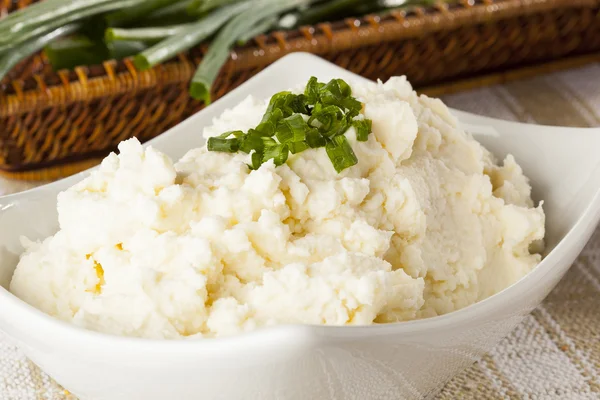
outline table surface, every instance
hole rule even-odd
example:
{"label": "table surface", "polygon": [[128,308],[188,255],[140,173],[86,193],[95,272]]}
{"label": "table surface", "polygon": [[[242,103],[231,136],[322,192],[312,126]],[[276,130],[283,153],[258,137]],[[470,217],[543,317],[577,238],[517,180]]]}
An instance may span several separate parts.
{"label": "table surface", "polygon": [[[561,283],[537,309],[490,353],[472,367],[453,379],[438,395],[438,399],[600,399],[600,228]],[[526,80],[445,96],[443,101],[454,108],[503,119],[542,124],[584,127],[600,126],[600,64],[591,64],[582,68],[550,74]],[[63,400],[73,398],[24,357],[9,339],[0,336],[0,400]],[[37,184],[7,181],[0,178],[0,195],[23,190]]]}

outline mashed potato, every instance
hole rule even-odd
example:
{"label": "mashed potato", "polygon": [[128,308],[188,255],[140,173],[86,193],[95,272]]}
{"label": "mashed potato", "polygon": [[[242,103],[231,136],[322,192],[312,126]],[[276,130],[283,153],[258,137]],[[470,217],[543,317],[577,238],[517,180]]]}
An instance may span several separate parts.
{"label": "mashed potato", "polygon": [[[27,302],[49,314],[89,329],[120,335],[154,338],[210,337],[234,334],[273,324],[296,323],[339,325],[358,325],[409,320],[445,314],[474,303],[496,293],[528,273],[540,260],[540,255],[529,253],[530,245],[544,237],[544,215],[541,206],[534,207],[527,178],[510,155],[500,166],[489,152],[457,126],[457,122],[441,101],[416,95],[405,78],[393,78],[387,82],[353,86],[353,95],[365,104],[364,116],[373,120],[373,131],[367,142],[358,142],[353,127],[346,134],[360,162],[338,174],[323,149],[310,149],[292,156],[279,168],[269,161],[253,172],[247,167],[248,155],[210,152],[205,148],[193,149],[176,164],[152,147],[144,148],[134,138],[119,145],[120,155],[110,154],[93,174],[58,196],[60,231],[42,242],[23,241],[26,249],[12,279],[11,291]],[[259,124],[268,102],[250,97],[205,128],[206,138],[237,129],[246,130]]]}

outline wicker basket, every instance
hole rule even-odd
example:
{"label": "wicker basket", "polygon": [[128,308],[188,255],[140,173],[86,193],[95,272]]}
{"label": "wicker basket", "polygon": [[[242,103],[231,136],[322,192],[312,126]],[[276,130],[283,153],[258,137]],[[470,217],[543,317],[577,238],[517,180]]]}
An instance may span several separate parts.
{"label": "wicker basket", "polygon": [[[213,94],[216,99],[285,54],[295,51],[306,51],[320,55],[350,70],[372,79],[405,74],[416,88],[451,82],[506,70],[600,51],[600,0],[466,0],[462,3],[394,13],[386,18],[370,17],[352,19],[258,37],[247,46],[236,49],[220,74]],[[202,108],[202,104],[191,99],[187,92],[188,83],[206,48],[202,46],[163,65],[144,72],[137,71],[130,60],[107,62],[100,66],[81,67],[73,71],[53,72],[42,55],[35,56],[15,68],[0,84],[0,174],[19,179],[46,180],[68,175],[95,164],[122,140],[135,136],[144,141],[158,135]],[[22,8],[28,1],[0,0],[0,16],[16,4]]]}

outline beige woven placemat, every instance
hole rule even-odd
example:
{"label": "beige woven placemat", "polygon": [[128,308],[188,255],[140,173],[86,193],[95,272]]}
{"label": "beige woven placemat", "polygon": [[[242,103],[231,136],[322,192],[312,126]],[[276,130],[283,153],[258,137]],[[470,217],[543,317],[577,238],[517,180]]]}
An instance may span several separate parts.
{"label": "beige woven placemat", "polygon": [[[600,399],[600,228],[568,274],[542,305],[492,351],[478,363],[451,381],[439,394],[438,399]],[[564,125],[584,127],[600,126],[600,64],[594,64],[579,69],[547,75],[529,80],[447,96],[444,100],[452,107],[498,118],[551,125]],[[0,400],[60,400],[73,399],[69,395],[22,355],[8,339],[0,336]],[[24,189],[35,185],[5,181],[0,178],[0,195]]]}

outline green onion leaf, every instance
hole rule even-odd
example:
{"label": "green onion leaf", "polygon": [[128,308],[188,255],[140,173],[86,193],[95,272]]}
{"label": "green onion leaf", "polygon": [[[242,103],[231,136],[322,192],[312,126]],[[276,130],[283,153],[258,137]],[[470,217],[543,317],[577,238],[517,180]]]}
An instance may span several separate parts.
{"label": "green onion leaf", "polygon": [[270,137],[261,137],[261,138],[263,142],[263,147],[270,147],[275,146],[278,144],[275,140]]}
{"label": "green onion leaf", "polygon": [[278,124],[277,129],[276,136],[280,143],[297,142],[302,141],[306,138],[306,133],[309,129],[308,125],[304,120],[301,114],[294,114],[289,117],[284,119]]}
{"label": "green onion leaf", "polygon": [[326,151],[336,171],[339,173],[345,169],[357,164],[358,160],[355,154],[345,136],[341,135],[342,136],[337,136],[327,143],[326,147]]}
{"label": "green onion leaf", "polygon": [[305,102],[305,98],[304,94],[296,95],[291,94],[286,97],[284,106],[285,112],[287,112],[291,115],[295,113],[308,114],[308,111]]}
{"label": "green onion leaf", "polygon": [[241,137],[243,135],[243,131],[239,130],[235,130],[237,131],[232,131],[226,132],[222,134],[217,136],[219,138],[226,139],[232,135],[236,137],[237,138]]}
{"label": "green onion leaf", "polygon": [[289,154],[289,148],[285,143],[265,148],[263,158],[263,162],[267,162],[268,160],[273,159],[276,166],[280,166],[286,162]]}
{"label": "green onion leaf", "polygon": [[348,122],[343,118],[340,120],[336,120],[332,125],[329,130],[325,131],[321,129],[321,134],[329,138],[332,138],[339,135],[342,135],[348,130],[349,126]]}
{"label": "green onion leaf", "polygon": [[273,95],[269,103],[265,116],[273,111],[273,110],[278,109],[281,111],[288,95],[291,95],[291,92],[284,91]]}
{"label": "green onion leaf", "polygon": [[241,138],[240,149],[243,152],[249,154],[252,150],[257,151],[261,151],[265,148],[262,135],[258,132],[252,129],[249,133]]}
{"label": "green onion leaf", "polygon": [[256,127],[256,131],[257,131],[263,136],[269,136],[269,137],[274,135],[277,124],[283,117],[283,112],[278,108],[268,111],[267,111],[263,117],[261,123]]}
{"label": "green onion leaf", "polygon": [[276,127],[275,122],[269,120],[259,124],[254,131],[258,132],[261,136],[265,136],[270,137],[274,135]]}
{"label": "green onion leaf", "polygon": [[347,98],[351,96],[352,95],[352,91],[350,87],[344,80],[340,79],[335,79],[336,83],[337,83],[340,90],[342,96]]}
{"label": "green onion leaf", "polygon": [[335,105],[346,110],[349,110],[353,117],[359,114],[363,104],[351,96],[352,92],[350,86],[344,81],[340,79],[332,79],[329,83],[322,87],[319,92],[322,103],[328,105]]}
{"label": "green onion leaf", "polygon": [[[283,113],[281,109],[279,108],[272,108],[270,104],[269,107],[263,117],[261,121],[261,122],[265,122],[270,121],[277,123],[276,122],[283,118]],[[283,104],[283,100],[282,103],[280,104]]]}
{"label": "green onion leaf", "polygon": [[323,147],[326,145],[326,141],[325,137],[322,136],[318,130],[315,129],[309,130],[306,135],[306,141],[310,148],[318,148]]}
{"label": "green onion leaf", "polygon": [[292,154],[296,154],[301,152],[309,148],[309,145],[304,141],[300,141],[302,142],[298,142],[290,143],[288,145],[289,149]]}
{"label": "green onion leaf", "polygon": [[363,141],[363,142],[368,140],[368,136],[372,131],[372,121],[368,119],[363,120],[356,120],[352,121],[352,125],[356,131],[356,136],[358,141]]}
{"label": "green onion leaf", "polygon": [[237,152],[239,149],[239,139],[235,138],[231,139],[226,139],[218,137],[212,137],[208,139],[207,145],[207,149],[210,151],[233,153]]}
{"label": "green onion leaf", "polygon": [[319,91],[321,87],[316,77],[312,76],[310,79],[305,89],[305,100],[306,104],[312,105],[314,106],[319,100]]}
{"label": "green onion leaf", "polygon": [[342,90],[337,79],[333,79],[323,87],[319,91],[321,101],[325,104],[331,104],[335,105],[339,104],[340,100],[346,97],[342,94]]}
{"label": "green onion leaf", "polygon": [[[308,121],[308,124],[314,127],[316,127],[323,132],[331,130],[337,122],[343,118],[343,114],[342,110],[338,107],[333,105],[322,107],[321,104],[317,104],[313,110],[312,114]],[[318,121],[319,125],[315,125],[314,121]]]}
{"label": "green onion leaf", "polygon": [[358,115],[360,112],[362,108],[362,103],[354,98],[349,97],[351,98],[346,98],[341,101],[340,103],[344,108],[348,110],[348,115],[352,118]]}
{"label": "green onion leaf", "polygon": [[249,165],[250,169],[255,170],[259,169],[262,164],[263,157],[263,153],[258,151],[255,151],[251,156],[251,165]]}

